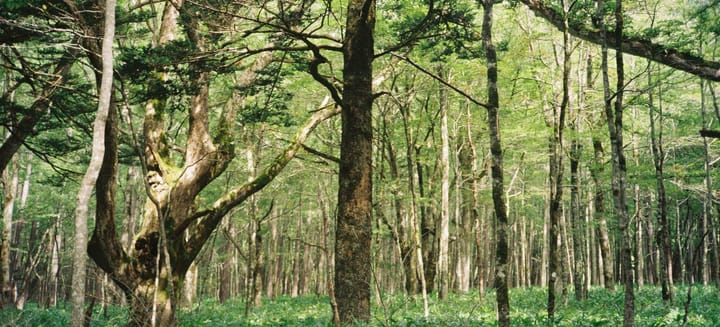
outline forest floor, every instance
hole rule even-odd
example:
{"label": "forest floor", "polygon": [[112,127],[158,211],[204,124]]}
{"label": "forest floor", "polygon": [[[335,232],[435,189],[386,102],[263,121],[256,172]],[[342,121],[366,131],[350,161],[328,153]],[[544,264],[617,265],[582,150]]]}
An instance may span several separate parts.
{"label": "forest floor", "polygon": [[[237,300],[221,304],[216,301],[205,300],[190,310],[181,310],[178,314],[181,326],[305,326],[332,326],[328,297],[304,296],[295,298],[280,297],[274,300],[266,299],[262,307],[256,308],[246,317],[244,313],[244,302]],[[476,292],[467,294],[452,294],[445,300],[439,301],[436,295],[429,296],[430,317],[423,318],[422,299],[419,295],[414,298],[403,295],[390,295],[383,297],[382,304],[373,304],[373,320],[369,326],[496,326],[494,292],[489,292],[481,302]],[[618,326],[622,324],[623,304],[623,293],[620,287],[613,293],[594,287],[590,292],[590,298],[582,302],[576,302],[571,291],[566,305],[561,305],[556,314],[555,326]],[[659,288],[650,286],[636,292],[636,326],[681,326],[685,315],[685,304],[687,297],[687,286],[677,286],[675,303],[667,307],[663,305]],[[550,326],[545,308],[547,293],[543,288],[511,289],[511,325],[516,326]],[[70,311],[69,305],[48,309],[41,309],[30,303],[24,311],[8,310],[0,311],[0,326],[39,326],[48,327],[69,325]],[[720,326],[720,290],[715,287],[694,286],[686,326]],[[124,326],[127,318],[127,310],[118,306],[107,306],[104,311],[97,305],[91,326]]]}

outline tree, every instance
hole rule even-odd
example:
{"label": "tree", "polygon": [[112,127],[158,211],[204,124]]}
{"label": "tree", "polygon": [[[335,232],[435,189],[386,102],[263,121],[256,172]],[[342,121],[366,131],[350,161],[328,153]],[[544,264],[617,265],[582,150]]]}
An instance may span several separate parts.
{"label": "tree", "polygon": [[549,238],[548,291],[548,302],[547,306],[548,318],[553,322],[555,313],[556,299],[556,293],[559,283],[563,283],[560,278],[565,274],[561,258],[560,236],[563,229],[562,216],[562,182],[564,169],[563,164],[563,134],[565,126],[565,120],[569,99],[569,78],[571,65],[570,61],[571,57],[569,35],[567,31],[568,9],[569,5],[562,1],[565,25],[563,31],[562,58],[562,99],[559,107],[553,106],[551,117],[546,119],[548,125],[552,126],[552,133],[550,137],[548,146],[549,162],[549,177],[550,215]]}
{"label": "tree", "polygon": [[608,41],[605,37],[604,20],[604,0],[597,0],[599,27],[603,33],[602,52],[602,67],[605,115],[611,144],[613,198],[621,237],[621,250],[620,248],[622,278],[625,289],[623,326],[630,327],[634,324],[634,281],[632,259],[631,255],[632,250],[628,211],[626,201],[626,161],[623,148],[623,94],[625,86],[624,77],[623,45],[623,13],[621,0],[616,1],[615,12],[615,24],[614,36],[616,55],[616,69],[617,79],[616,84],[614,109],[612,103],[613,97],[610,92],[608,69]]}
{"label": "tree", "polygon": [[340,324],[349,324],[355,321],[370,321],[371,246],[372,232],[372,144],[373,138],[371,112],[373,100],[372,85],[372,66],[374,54],[375,0],[350,0],[347,6],[347,17],[343,53],[344,63],[343,67],[342,128],[338,199],[338,212],[336,229],[335,258],[335,286]]}
{"label": "tree", "polygon": [[[595,29],[580,23],[573,23],[568,27],[571,34],[581,39],[597,44],[605,42],[609,44],[620,44],[624,53],[646,58],[709,80],[720,81],[720,62],[709,60],[699,57],[688,51],[679,50],[669,46],[652,42],[650,39],[628,36],[622,32],[607,34],[608,30],[604,27]],[[553,25],[562,30],[564,27],[563,16],[542,0],[519,0],[523,3],[537,15],[543,18]]]}
{"label": "tree", "polygon": [[658,226],[657,237],[656,241],[659,249],[659,270],[662,293],[662,299],[666,305],[673,301],[674,293],[673,289],[672,258],[672,253],[670,243],[670,225],[668,221],[668,208],[667,197],[665,187],[664,165],[665,151],[663,145],[663,118],[662,103],[656,109],[653,95],[654,91],[652,75],[652,66],[648,60],[648,84],[651,88],[648,92],[648,100],[649,104],[648,108],[650,121],[650,136],[652,157],[655,173],[658,213],[657,211]]}
{"label": "tree", "polygon": [[502,149],[500,133],[499,104],[499,98],[497,82],[498,78],[497,61],[497,54],[492,37],[493,15],[494,0],[483,0],[482,43],[485,50],[487,65],[487,77],[488,81],[487,90],[488,103],[486,108],[488,113],[488,128],[490,143],[491,161],[492,195],[495,218],[497,222],[496,233],[496,249],[495,286],[496,290],[498,325],[504,327],[510,325],[510,313],[508,289],[508,278],[509,274],[508,259],[508,242],[507,238],[508,228],[508,222],[504,198]]}
{"label": "tree", "polygon": [[104,6],[104,28],[102,42],[102,73],[100,82],[98,108],[93,128],[93,142],[91,160],[81,184],[78,194],[78,202],[75,213],[75,234],[73,258],[72,297],[72,327],[84,326],[84,313],[87,252],[87,224],[89,200],[102,166],[105,150],[105,130],[108,114],[111,107],[113,76],[113,50],[115,23],[115,0],[106,0]]}
{"label": "tree", "polygon": [[1,244],[0,247],[0,288],[0,307],[4,308],[14,301],[11,280],[12,274],[10,261],[11,253],[11,242],[13,217],[18,183],[18,176],[17,157],[11,161],[10,168],[2,171],[3,198],[2,223],[2,233],[0,237]]}

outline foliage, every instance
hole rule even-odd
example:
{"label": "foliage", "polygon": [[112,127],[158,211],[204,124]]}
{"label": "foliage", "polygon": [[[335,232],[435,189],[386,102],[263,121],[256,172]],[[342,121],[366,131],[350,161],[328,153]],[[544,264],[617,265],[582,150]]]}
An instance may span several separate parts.
{"label": "foliage", "polygon": [[[180,326],[332,326],[328,297],[308,296],[294,298],[283,296],[274,300],[266,299],[266,304],[254,310],[246,318],[243,313],[244,303],[238,298],[222,304],[214,300],[204,300],[191,309],[179,312]],[[447,300],[438,301],[436,294],[431,295],[431,311],[429,319],[422,316],[422,300],[399,294],[383,296],[383,305],[374,305],[373,310],[373,321],[369,326],[423,327],[436,326],[495,326],[494,293],[490,292],[485,299],[479,300],[476,291],[468,294],[451,294]],[[622,320],[623,293],[621,289],[613,293],[601,288],[592,288],[587,302],[577,302],[571,297],[567,306],[560,308],[556,315],[555,326],[617,326]],[[660,289],[656,287],[644,287],[638,291],[636,325],[649,327],[674,326],[681,324],[684,314],[684,302],[687,286],[676,288],[678,298],[672,306],[665,307],[660,300]],[[549,326],[545,310],[546,292],[545,288],[511,289],[512,310],[511,314],[512,324],[518,326]],[[45,309],[30,304],[24,311],[7,310],[0,312],[0,321],[7,322],[6,326],[66,326],[70,318],[64,307]],[[718,288],[694,286],[687,326],[712,326],[720,309],[720,301],[717,296]],[[123,326],[126,318],[126,311],[116,306],[107,306],[105,310],[96,305],[93,321],[93,325],[112,326]]]}

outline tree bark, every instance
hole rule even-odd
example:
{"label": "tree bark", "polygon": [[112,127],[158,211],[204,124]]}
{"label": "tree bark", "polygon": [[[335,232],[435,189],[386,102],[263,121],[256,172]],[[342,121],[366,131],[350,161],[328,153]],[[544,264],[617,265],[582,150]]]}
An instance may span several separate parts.
{"label": "tree bark", "polygon": [[552,126],[552,133],[550,137],[548,146],[549,162],[550,211],[549,242],[548,289],[548,301],[547,305],[548,319],[553,322],[555,312],[556,292],[559,287],[558,283],[565,283],[560,280],[564,270],[562,266],[560,242],[560,231],[564,228],[562,224],[562,193],[563,163],[563,133],[565,126],[565,117],[569,100],[569,84],[570,64],[569,35],[567,31],[567,12],[563,13],[564,24],[563,33],[562,99],[559,108],[552,107],[553,114],[547,123]]}
{"label": "tree bark", "polygon": [[482,41],[486,56],[488,85],[487,87],[488,101],[487,107],[491,157],[492,196],[495,215],[497,223],[496,232],[496,253],[495,282],[497,305],[498,326],[505,327],[510,326],[510,311],[508,291],[508,244],[507,237],[508,221],[505,204],[504,193],[503,170],[499,112],[499,99],[497,83],[497,56],[494,44],[492,40],[493,0],[483,0],[482,4],[484,10],[482,28]]}
{"label": "tree bark", "polygon": [[585,67],[585,81],[583,85],[581,82],[578,108],[573,111],[574,115],[570,124],[571,133],[574,135],[571,142],[569,160],[570,158],[571,190],[571,197],[570,201],[573,236],[574,270],[575,299],[581,301],[588,299],[588,286],[590,278],[588,272],[587,255],[587,233],[586,216],[581,205],[581,174],[579,169],[583,148],[579,135],[580,135],[582,120],[582,109],[585,105],[586,90],[591,87],[592,79],[591,57],[587,54],[587,59]]}
{"label": "tree bark", "polygon": [[[448,296],[450,279],[449,268],[449,238],[450,210],[449,206],[450,198],[450,173],[449,152],[450,144],[448,128],[447,97],[445,90],[441,86],[439,97],[440,104],[441,134],[441,150],[440,163],[442,172],[441,175],[441,203],[440,222],[439,227],[440,231],[438,239],[439,249],[437,268],[439,278],[438,283],[438,299],[444,299]],[[443,77],[444,73],[442,67],[440,67],[439,75]]]}
{"label": "tree bark", "polygon": [[[651,147],[656,180],[656,188],[658,200],[658,230],[656,234],[656,240],[660,254],[660,277],[663,301],[666,305],[672,303],[674,296],[673,275],[672,270],[673,265],[670,235],[670,225],[668,219],[668,205],[664,182],[664,159],[665,155],[663,146],[662,129],[663,113],[661,99],[658,108],[658,123],[656,128],[654,112],[655,112],[654,102],[652,98],[653,90],[649,90],[649,102],[650,124]],[[650,74],[649,76],[649,85],[653,85]]]}
{"label": "tree bark", "polygon": [[623,12],[621,0],[616,1],[615,10],[615,24],[614,37],[616,54],[616,65],[617,75],[614,111],[609,86],[607,49],[609,40],[605,36],[603,4],[604,0],[597,0],[599,27],[603,35],[602,50],[603,84],[604,88],[605,112],[612,149],[611,153],[613,170],[612,179],[613,198],[621,237],[621,263],[623,284],[625,288],[623,326],[630,327],[634,324],[634,282],[633,273],[631,239],[627,206],[626,185],[626,161],[623,149],[623,112],[624,74],[623,47]]}
{"label": "tree bark", "polygon": [[343,52],[344,59],[343,80],[341,156],[339,174],[338,205],[335,252],[335,286],[340,324],[350,324],[356,321],[370,322],[371,245],[372,233],[372,141],[373,137],[371,112],[373,99],[372,88],[372,65],[374,53],[375,0],[350,0],[347,6],[347,18]]}
{"label": "tree bark", "polygon": [[17,158],[13,158],[10,162],[9,169],[2,170],[3,198],[2,225],[2,233],[0,237],[1,242],[0,253],[0,276],[1,280],[0,291],[0,308],[4,308],[9,304],[14,303],[13,289],[12,285],[11,256],[11,241],[13,217],[18,183],[19,179],[18,174]]}
{"label": "tree bark", "polygon": [[115,21],[115,0],[106,0],[104,6],[104,28],[102,42],[102,72],[100,84],[98,108],[93,128],[93,134],[92,157],[80,187],[75,215],[75,236],[73,252],[72,299],[72,327],[82,327],[85,321],[79,317],[85,317],[85,287],[87,255],[87,225],[89,201],[94,187],[97,181],[103,162],[105,151],[105,131],[112,99],[113,69],[113,55],[112,50],[114,41]]}

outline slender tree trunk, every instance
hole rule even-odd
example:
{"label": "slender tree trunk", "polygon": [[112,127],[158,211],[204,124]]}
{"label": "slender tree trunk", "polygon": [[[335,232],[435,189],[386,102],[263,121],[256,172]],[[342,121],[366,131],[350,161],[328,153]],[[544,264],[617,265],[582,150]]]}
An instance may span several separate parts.
{"label": "slender tree trunk", "polygon": [[[612,177],[613,198],[621,237],[621,257],[622,277],[625,290],[623,323],[624,327],[631,327],[634,322],[634,286],[631,239],[627,206],[626,187],[626,161],[623,149],[623,118],[624,64],[622,52],[623,26],[623,16],[622,1],[618,0],[615,4],[615,27],[614,34],[615,40],[617,80],[614,107],[614,112],[612,107],[608,73],[607,41],[603,41],[602,50],[603,64],[603,77],[605,109],[608,130],[610,135],[613,172]],[[604,24],[603,0],[598,0],[598,16],[600,22],[599,26],[604,40],[607,40]]]}
{"label": "slender tree trunk", "polygon": [[[700,257],[699,261],[703,263],[698,266],[702,273],[703,286],[707,286],[711,279],[712,263],[708,263],[708,258],[710,254],[715,254],[709,251],[715,247],[713,235],[714,226],[713,221],[713,187],[711,171],[712,167],[710,155],[710,146],[707,137],[703,137],[704,155],[704,174],[705,194],[703,200],[703,209],[701,242],[703,243],[700,250]],[[705,80],[700,80],[701,98],[702,123],[703,129],[707,129],[709,124],[706,109],[707,111],[705,88],[706,90]]]}
{"label": "slender tree trunk", "polygon": [[592,82],[592,71],[590,65],[590,58],[588,55],[585,70],[585,84],[580,84],[581,92],[578,109],[574,110],[574,116],[570,125],[570,128],[573,135],[569,157],[570,161],[571,187],[571,212],[573,236],[574,268],[574,278],[575,296],[576,300],[582,301],[588,298],[588,286],[589,276],[587,276],[588,268],[586,257],[587,247],[587,230],[585,212],[581,204],[581,178],[579,169],[582,152],[582,144],[579,137],[582,120],[581,110],[584,106],[585,88],[590,86]]}
{"label": "slender tree trunk", "polygon": [[[450,210],[449,206],[450,188],[450,174],[449,151],[450,146],[449,141],[447,109],[448,104],[445,90],[442,86],[440,89],[441,133],[442,146],[440,159],[440,163],[442,172],[441,183],[441,203],[440,226],[440,232],[438,240],[439,247],[438,264],[437,268],[439,277],[438,284],[438,299],[444,299],[448,296],[450,279],[449,268],[449,230]],[[440,76],[444,75],[442,68],[440,68]]]}
{"label": "slender tree trunk", "polygon": [[[644,215],[643,206],[643,200],[641,196],[641,188],[636,179],[633,188],[633,199],[635,208],[633,218],[630,220],[635,222],[634,241],[634,251],[633,255],[635,259],[635,274],[636,284],[639,290],[644,286],[644,264],[643,232]],[[636,128],[631,128],[632,132],[631,137],[633,152],[633,159],[635,166],[639,168],[640,162],[639,142]],[[639,120],[638,110],[635,106],[632,109],[633,124]]]}
{"label": "slender tree trunk", "polygon": [[349,324],[355,321],[370,322],[370,301],[372,226],[372,141],[373,137],[371,112],[373,99],[372,88],[372,64],[374,53],[375,0],[350,0],[347,6],[347,18],[345,38],[343,45],[344,62],[343,81],[341,153],[339,175],[338,206],[335,253],[335,284],[340,324]]}
{"label": "slender tree trunk", "polygon": [[[389,222],[385,221],[388,226],[399,249],[405,280],[405,290],[407,294],[414,294],[418,292],[417,263],[414,256],[414,250],[412,233],[413,227],[409,225],[407,211],[403,199],[405,195],[401,188],[392,193],[395,217],[395,225],[391,226]],[[387,154],[387,159],[390,175],[394,183],[401,183],[396,150],[391,142],[387,127],[389,120],[389,114],[383,115],[383,148]],[[403,125],[407,126],[407,118],[405,114],[406,109],[400,108],[400,113],[403,118]],[[412,141],[408,132],[406,136],[406,143],[409,149],[412,149]],[[412,174],[412,159],[408,165],[408,169]],[[408,180],[415,177],[410,173]]]}
{"label": "slender tree trunk", "polygon": [[419,190],[422,190],[421,177],[422,171],[418,169],[414,169],[414,167],[419,168],[421,166],[413,160],[414,154],[415,141],[412,137],[409,121],[409,111],[407,107],[401,107],[403,127],[406,143],[406,158],[408,174],[408,189],[410,193],[409,220],[409,229],[411,249],[410,255],[412,256],[411,260],[415,262],[416,271],[415,272],[418,278],[420,286],[420,290],[423,300],[424,314],[426,318],[429,314],[429,310],[427,294],[429,291],[429,282],[426,278],[425,269],[425,263],[423,254],[424,246],[423,239],[424,235],[421,235],[423,228],[418,218],[418,195],[416,191],[415,183],[417,174]]}
{"label": "slender tree trunk", "polygon": [[477,214],[477,187],[478,181],[476,162],[477,160],[472,138],[471,119],[470,105],[467,105],[467,124],[464,128],[465,135],[458,138],[465,140],[461,143],[458,153],[459,174],[461,178],[460,187],[460,212],[461,222],[459,228],[460,237],[458,237],[459,247],[459,268],[462,278],[460,278],[459,289],[462,293],[470,290],[473,271],[472,261],[473,249],[477,251],[481,250],[475,245],[473,228],[479,218]]}
{"label": "slender tree trunk", "polygon": [[563,133],[565,125],[565,117],[569,100],[570,49],[566,7],[563,1],[565,27],[563,37],[562,101],[559,108],[552,107],[553,114],[548,122],[552,127],[553,132],[549,141],[549,165],[550,207],[549,246],[548,285],[548,299],[547,310],[549,320],[553,322],[556,303],[556,294],[563,271],[561,260],[561,248],[558,248],[560,241],[560,231],[564,228],[561,220],[562,212],[562,193],[563,163]]}
{"label": "slender tree trunk", "polygon": [[[711,198],[716,199],[714,205],[716,209],[715,219],[710,219],[711,227],[711,233],[710,233],[713,258],[713,277],[715,280],[716,285],[720,286],[720,239],[718,234],[720,231],[720,226],[717,225],[720,220],[720,206],[717,201],[720,197],[720,193],[716,192],[711,194]],[[720,120],[720,108],[713,84],[709,84],[707,87],[711,98],[715,114],[717,119]]]}
{"label": "slender tree trunk", "polygon": [[597,228],[596,230],[599,241],[599,253],[601,257],[600,263],[602,267],[602,274],[605,288],[610,291],[614,291],[615,287],[612,252],[607,221],[605,214],[604,195],[604,191],[600,177],[603,171],[604,151],[600,139],[593,139],[594,161],[591,171],[592,178],[595,186],[594,196],[595,214],[595,220],[597,223]]}
{"label": "slender tree trunk", "polygon": [[0,237],[1,242],[0,253],[0,275],[2,283],[0,286],[0,308],[5,308],[9,303],[14,303],[13,288],[11,282],[12,271],[11,270],[11,241],[14,206],[17,192],[18,180],[19,182],[18,173],[17,158],[13,158],[9,163],[8,167],[2,171],[2,178],[4,199],[3,200],[2,233]]}
{"label": "slender tree trunk", "polygon": [[106,0],[104,6],[104,27],[102,46],[102,72],[99,91],[99,102],[93,129],[92,157],[86,173],[80,185],[77,205],[75,213],[75,236],[73,252],[72,301],[72,327],[82,327],[85,321],[79,317],[85,317],[85,284],[87,256],[88,230],[87,222],[88,216],[89,201],[103,163],[105,148],[105,127],[111,106],[113,75],[113,56],[112,51],[114,39],[115,21],[115,0]]}
{"label": "slender tree trunk", "polygon": [[510,311],[508,289],[508,244],[507,239],[508,219],[505,206],[501,139],[500,132],[499,107],[499,99],[497,83],[497,56],[494,44],[492,40],[493,0],[483,0],[482,42],[485,49],[487,63],[488,93],[488,102],[487,107],[491,157],[492,194],[495,214],[497,222],[496,233],[496,253],[495,282],[497,305],[498,326],[505,327],[510,326]]}
{"label": "slender tree trunk", "polygon": [[[226,240],[224,245],[221,250],[222,255],[222,261],[220,265],[218,278],[219,282],[218,299],[220,303],[224,303],[230,299],[233,295],[232,278],[232,274],[236,258],[235,252],[239,250],[232,245],[231,240]],[[228,218],[226,225],[221,227],[225,230],[225,235],[234,236],[236,233],[232,220]]]}
{"label": "slender tree trunk", "polygon": [[[674,293],[672,267],[673,267],[672,252],[670,238],[670,226],[668,220],[668,208],[667,199],[664,182],[665,178],[663,169],[665,155],[663,145],[663,112],[662,97],[659,101],[659,104],[656,109],[653,95],[654,91],[651,66],[648,62],[648,84],[650,88],[648,92],[650,127],[651,148],[656,180],[656,189],[658,200],[658,230],[656,234],[656,240],[659,250],[660,266],[659,270],[662,296],[663,301],[667,306],[673,301]],[[657,111],[657,119],[654,113]],[[657,89],[662,91],[661,86]]]}

